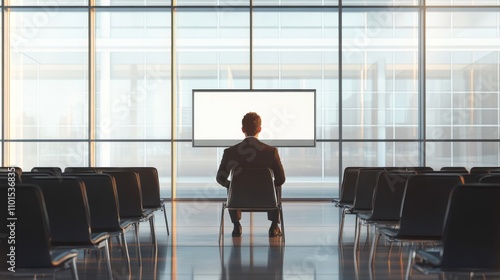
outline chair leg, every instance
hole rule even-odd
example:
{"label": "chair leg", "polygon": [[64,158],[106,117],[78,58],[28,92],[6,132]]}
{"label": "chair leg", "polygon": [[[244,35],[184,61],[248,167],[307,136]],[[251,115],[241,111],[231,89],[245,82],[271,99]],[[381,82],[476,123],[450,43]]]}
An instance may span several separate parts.
{"label": "chair leg", "polygon": [[170,235],[169,228],[168,220],[166,210],[164,202],[162,205],[162,210],[164,214],[166,226],[167,233],[168,237]]}
{"label": "chair leg", "polygon": [[376,249],[378,245],[380,237],[380,235],[375,227],[373,235],[373,240],[371,246],[372,246],[371,249],[369,259],[370,265],[373,266],[375,262],[374,263],[375,257],[375,255]]}
{"label": "chair leg", "polygon": [[76,261],[76,257],[74,258],[72,258],[70,266],[71,270],[72,278],[74,280],[79,280],[77,269]]}
{"label": "chair leg", "polygon": [[282,238],[282,242],[285,243],[285,230],[284,223],[283,212],[282,207],[278,208],[280,209],[280,213],[281,225]]}
{"label": "chair leg", "polygon": [[226,207],[226,205],[224,202],[222,205],[221,217],[221,221],[219,231],[219,244],[223,241],[224,235],[224,211]]}
{"label": "chair leg", "polygon": [[358,216],[356,214],[355,222],[356,228],[355,226],[356,231],[355,229],[354,249],[354,254],[356,254],[359,249],[360,238],[361,228],[360,220]]}
{"label": "chair leg", "polygon": [[105,240],[104,247],[106,259],[108,274],[110,280],[113,280],[113,276],[111,266],[111,260],[109,247],[108,242],[108,240]]}
{"label": "chair leg", "polygon": [[155,217],[153,213],[149,219],[151,233],[152,243],[155,244],[156,244],[157,240],[156,239],[155,228],[154,217]]}
{"label": "chair leg", "polygon": [[131,266],[130,257],[128,249],[128,246],[126,241],[125,232],[126,231],[122,230],[121,237],[122,244],[121,242],[121,244],[123,248],[122,252],[123,251],[124,251],[126,255],[127,265],[129,274],[130,272],[131,274]]}
{"label": "chair leg", "polygon": [[411,243],[410,244],[407,267],[405,276],[405,280],[410,280],[412,269],[413,264],[415,256],[415,250],[414,245],[415,244]]}
{"label": "chair leg", "polygon": [[142,266],[142,262],[141,253],[139,237],[139,223],[138,221],[135,225],[135,234],[137,250],[138,257],[139,261],[139,265]]}
{"label": "chair leg", "polygon": [[345,213],[346,209],[344,208],[342,208],[341,213],[339,229],[339,233],[338,242],[340,244],[342,243],[343,233],[344,223],[345,217]]}

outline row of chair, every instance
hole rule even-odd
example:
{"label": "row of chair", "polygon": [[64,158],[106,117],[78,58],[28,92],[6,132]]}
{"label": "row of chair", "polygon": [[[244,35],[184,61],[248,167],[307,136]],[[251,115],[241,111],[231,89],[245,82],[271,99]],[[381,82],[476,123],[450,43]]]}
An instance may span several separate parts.
{"label": "row of chair", "polygon": [[[452,192],[456,186],[471,182],[492,183],[500,183],[500,174],[493,174],[498,168],[480,168],[480,172],[471,173],[463,169],[453,169],[435,171],[430,168],[422,167],[375,167],[369,168],[349,167],[344,170],[344,174],[340,199],[336,200],[336,206],[341,208],[341,218],[339,234],[339,244],[342,244],[342,233],[346,214],[356,214],[354,253],[358,251],[359,238],[362,225],[371,225],[375,230],[370,256],[370,262],[372,266],[379,238],[383,236],[390,242],[405,242],[410,244],[410,249],[414,249],[416,244],[441,241],[443,226],[447,211],[448,201]],[[412,259],[408,260],[407,278],[411,272]]]}
{"label": "row of chair", "polygon": [[[112,277],[108,239],[115,236],[121,244],[128,263],[128,268],[130,273],[130,258],[124,232],[135,226],[135,235],[140,265],[141,259],[138,231],[140,222],[150,221],[152,241],[156,244],[156,238],[154,228],[154,211],[160,210],[164,212],[167,228],[167,234],[169,234],[167,216],[165,210],[164,201],[159,198],[159,187],[157,173],[155,168],[144,167],[136,168],[130,167],[89,169],[81,168],[66,168],[63,174],[59,168],[35,168],[30,172],[23,172],[16,169],[16,192],[23,196],[42,197],[43,201],[38,212],[47,212],[48,228],[50,228],[50,245],[59,249],[63,247],[77,249],[75,248],[95,249],[104,248],[110,280]],[[35,267],[35,263],[43,261],[36,256],[28,254],[22,257],[18,254],[20,262],[17,267]],[[73,267],[73,276],[77,278],[76,267]],[[4,185],[2,189],[5,193],[8,189],[8,186]],[[28,222],[30,216],[26,215],[24,220]],[[68,264],[57,262],[58,266]],[[20,197],[18,201],[24,201],[24,197]],[[150,189],[157,189],[156,194]],[[32,194],[23,194],[30,191]],[[157,199],[152,199],[153,194]],[[39,221],[32,224],[40,224]]]}

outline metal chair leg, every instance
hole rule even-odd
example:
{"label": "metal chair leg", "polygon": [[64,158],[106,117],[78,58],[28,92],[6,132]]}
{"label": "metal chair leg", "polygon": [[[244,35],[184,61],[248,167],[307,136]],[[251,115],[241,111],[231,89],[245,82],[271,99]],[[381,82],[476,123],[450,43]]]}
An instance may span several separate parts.
{"label": "metal chair leg", "polygon": [[166,226],[167,233],[168,237],[170,235],[169,228],[168,220],[166,210],[164,202],[162,205],[162,212],[163,210]]}
{"label": "metal chair leg", "polygon": [[280,208],[280,214],[281,224],[282,240],[283,244],[285,241],[285,229],[284,224],[283,211],[281,206]]}
{"label": "metal chair leg", "polygon": [[108,242],[108,240],[105,240],[104,247],[104,251],[106,258],[106,262],[107,266],[108,274],[110,280],[113,280],[113,276],[111,266],[111,260],[109,247]]}
{"label": "metal chair leg", "polygon": [[226,204],[224,203],[222,203],[221,220],[219,231],[219,244],[223,241],[224,235],[224,211],[226,207]]}
{"label": "metal chair leg", "polygon": [[77,269],[76,262],[76,258],[72,258],[70,265],[72,277],[73,280],[79,280]]}
{"label": "metal chair leg", "polygon": [[142,266],[142,262],[141,251],[139,237],[139,223],[136,223],[135,226],[135,234],[137,250],[138,257],[139,261],[139,265]]}

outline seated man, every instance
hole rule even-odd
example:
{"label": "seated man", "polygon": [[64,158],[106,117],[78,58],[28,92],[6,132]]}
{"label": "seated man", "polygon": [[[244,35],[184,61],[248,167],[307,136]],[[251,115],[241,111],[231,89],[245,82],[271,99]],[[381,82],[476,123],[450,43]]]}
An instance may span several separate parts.
{"label": "seated man", "polygon": [[[269,168],[273,171],[275,179],[275,184],[276,188],[280,188],[285,181],[285,177],[284,170],[278,152],[277,148],[270,146],[259,141],[257,137],[261,130],[261,118],[257,113],[249,112],[242,118],[242,131],[246,138],[238,144],[224,150],[223,156],[217,174],[216,179],[218,183],[227,188],[229,187],[230,183],[228,179],[231,170],[239,168]],[[278,210],[273,211],[268,211],[268,218],[272,223],[269,232],[269,236],[274,237],[282,234],[278,225],[280,219]],[[232,237],[238,237],[242,235],[242,229],[239,221],[241,218],[241,211],[233,210],[229,210],[230,216],[234,226]]]}

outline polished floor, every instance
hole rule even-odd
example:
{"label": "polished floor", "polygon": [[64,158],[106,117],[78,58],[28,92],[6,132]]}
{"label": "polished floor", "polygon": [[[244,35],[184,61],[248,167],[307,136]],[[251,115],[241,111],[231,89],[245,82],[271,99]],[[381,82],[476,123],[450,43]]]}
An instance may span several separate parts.
{"label": "polished floor", "polygon": [[[332,202],[283,202],[286,242],[282,243],[280,238],[269,238],[267,234],[269,225],[265,213],[243,213],[242,223],[243,235],[239,238],[231,238],[232,225],[226,211],[225,216],[225,233],[223,242],[219,247],[218,236],[221,208],[221,202],[201,201],[185,201],[172,203],[169,210],[170,236],[167,235],[163,213],[159,212],[156,216],[156,225],[157,247],[153,246],[148,224],[143,224],[140,229],[142,265],[138,261],[133,231],[126,233],[131,257],[131,273],[129,273],[119,246],[112,246],[112,270],[114,279],[122,280],[131,279],[219,280],[240,279],[288,279],[292,280],[378,279],[383,280],[404,279],[407,252],[405,248],[395,247],[390,251],[388,246],[380,245],[373,270],[368,264],[369,246],[361,246],[359,254],[353,254],[354,221],[352,216],[347,218],[344,239],[341,247],[338,242],[339,212]],[[80,279],[109,279],[103,257],[98,260],[94,254],[84,257],[82,252],[79,256],[77,264]],[[414,270],[411,279],[443,279],[436,275],[426,275]],[[56,274],[55,279],[70,279],[70,272],[62,271]],[[470,279],[467,275],[447,275],[445,279]],[[472,279],[500,279],[499,277],[477,275]]]}

